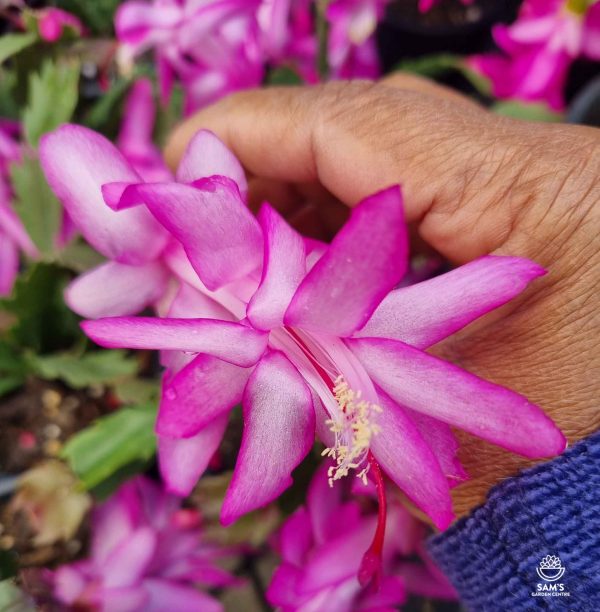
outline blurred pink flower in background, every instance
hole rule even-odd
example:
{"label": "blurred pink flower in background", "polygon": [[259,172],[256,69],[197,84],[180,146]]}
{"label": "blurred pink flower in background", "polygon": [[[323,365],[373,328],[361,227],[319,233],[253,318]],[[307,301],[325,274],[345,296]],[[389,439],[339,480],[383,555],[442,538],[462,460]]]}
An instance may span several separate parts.
{"label": "blurred pink flower in background", "polygon": [[200,516],[195,510],[180,508],[180,499],[168,494],[157,484],[144,477],[138,477],[124,485],[107,501],[98,507],[93,516],[91,550],[88,558],[60,567],[50,574],[54,587],[54,595],[62,604],[79,609],[96,609],[106,612],[137,612],[165,612],[169,610],[201,610],[205,612],[222,612],[222,604],[196,587],[220,587],[234,585],[238,581],[218,565],[218,561],[233,552],[206,540],[202,532]]}
{"label": "blurred pink flower in background", "polygon": [[120,129],[116,142],[117,147],[123,154],[127,160],[145,181],[152,182],[168,181],[173,179],[172,174],[166,165],[160,151],[153,141],[153,133],[155,125],[156,111],[154,100],[152,84],[149,79],[143,78],[134,83],[125,101]]}
{"label": "blurred pink flower in background", "polygon": [[328,58],[332,78],[376,78],[380,72],[378,56],[374,36],[377,25],[383,16],[384,10],[390,0],[333,0],[327,7],[327,19],[330,25],[328,44]]}
{"label": "blurred pink flower in background", "polygon": [[49,7],[35,13],[38,19],[38,27],[41,38],[47,42],[57,42],[61,37],[65,29],[70,30],[77,35],[81,36],[85,31],[83,24],[75,15],[61,9],[53,7]]}
{"label": "blurred pink flower in background", "polygon": [[156,0],[152,3],[132,0],[121,5],[115,17],[115,28],[121,45],[121,58],[128,61],[152,48],[155,52],[161,97],[164,103],[169,97],[176,78],[182,83],[185,95],[185,112],[189,113],[231,92],[260,85],[264,78],[267,63],[297,63],[299,70],[309,78],[313,75],[307,66],[316,55],[316,47],[311,32],[310,4],[302,0],[215,0],[205,2],[190,0]]}
{"label": "blurred pink flower in background", "polygon": [[316,472],[309,487],[306,504],[288,518],[275,538],[275,547],[283,560],[275,572],[267,592],[269,603],[285,612],[300,612],[306,610],[325,610],[339,612],[348,612],[372,610],[393,610],[405,601],[407,592],[438,599],[455,600],[457,594],[424,550],[425,525],[410,515],[404,507],[393,499],[386,520],[387,535],[383,551],[383,576],[378,593],[361,586],[357,577],[361,559],[357,552],[365,549],[371,540],[376,527],[376,511],[363,492],[353,497],[345,494],[345,487],[339,486],[332,488],[327,485],[326,465]]}
{"label": "blurred pink flower in background", "polygon": [[476,55],[469,60],[473,67],[491,79],[494,96],[501,98],[516,98],[524,100],[545,102],[554,110],[564,109],[564,90],[568,71],[573,61],[581,56],[600,61],[600,2],[593,2],[566,0],[525,0],[521,7],[518,19],[510,26],[498,25],[493,28],[494,39],[504,54]]}
{"label": "blurred pink flower in background", "polygon": [[11,204],[12,196],[12,188],[10,182],[10,164],[19,162],[21,158],[21,146],[19,142],[20,125],[16,122],[0,118],[0,297],[10,294],[19,269],[19,255],[21,251],[31,258],[39,256],[38,250],[27,233],[21,221],[15,212]]}

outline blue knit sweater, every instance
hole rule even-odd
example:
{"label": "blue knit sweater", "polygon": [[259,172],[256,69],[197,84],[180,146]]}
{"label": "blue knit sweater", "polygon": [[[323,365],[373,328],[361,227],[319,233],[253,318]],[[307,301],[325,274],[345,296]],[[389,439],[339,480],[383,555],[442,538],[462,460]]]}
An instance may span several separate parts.
{"label": "blue knit sweater", "polygon": [[514,612],[551,609],[600,612],[600,432],[568,449],[563,455],[551,461],[529,469],[495,486],[489,493],[486,503],[456,523],[447,531],[430,539],[429,549],[436,561],[457,589],[463,603],[474,612]]}

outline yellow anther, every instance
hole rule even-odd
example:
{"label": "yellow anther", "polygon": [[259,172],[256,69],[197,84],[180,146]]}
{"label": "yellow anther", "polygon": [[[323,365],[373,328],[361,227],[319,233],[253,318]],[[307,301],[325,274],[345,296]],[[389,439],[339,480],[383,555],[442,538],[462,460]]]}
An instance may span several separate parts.
{"label": "yellow anther", "polygon": [[356,470],[363,468],[356,474],[366,486],[369,463],[365,465],[372,437],[380,432],[381,428],[375,423],[371,422],[372,413],[382,413],[381,407],[361,398],[361,391],[356,392],[349,387],[343,376],[339,375],[335,382],[333,393],[340,410],[339,418],[327,420],[326,424],[335,436],[334,446],[326,448],[321,454],[333,459],[336,465],[330,467],[328,471],[329,485],[333,486],[334,481],[348,475],[351,469]]}

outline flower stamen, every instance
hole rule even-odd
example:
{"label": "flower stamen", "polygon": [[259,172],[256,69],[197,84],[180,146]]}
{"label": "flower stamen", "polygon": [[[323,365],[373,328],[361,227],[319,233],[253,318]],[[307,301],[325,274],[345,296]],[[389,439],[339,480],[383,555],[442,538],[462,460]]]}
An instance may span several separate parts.
{"label": "flower stamen", "polygon": [[372,421],[372,414],[382,412],[381,407],[362,398],[361,391],[356,392],[350,388],[343,375],[339,375],[334,382],[332,392],[340,410],[336,419],[327,419],[326,424],[335,436],[334,445],[325,449],[321,454],[333,459],[336,463],[328,469],[329,485],[333,487],[333,482],[347,476],[351,470],[357,470],[356,476],[366,485],[370,464],[367,460],[372,437],[380,432],[381,428]]}

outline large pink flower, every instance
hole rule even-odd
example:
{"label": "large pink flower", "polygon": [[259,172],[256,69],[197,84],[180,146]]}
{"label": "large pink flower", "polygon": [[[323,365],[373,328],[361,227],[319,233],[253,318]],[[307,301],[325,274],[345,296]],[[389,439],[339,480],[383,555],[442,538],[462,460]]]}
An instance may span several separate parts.
{"label": "large pink flower", "polygon": [[526,0],[522,5],[518,20],[510,26],[498,25],[493,29],[494,39],[505,55],[492,54],[470,58],[472,65],[491,79],[494,93],[498,97],[547,102],[552,109],[561,110],[564,106],[564,88],[569,68],[576,58],[583,56],[596,60],[600,60],[600,2],[580,3],[562,0]]}
{"label": "large pink flower", "polygon": [[[327,485],[326,469],[319,468],[309,486],[306,504],[300,508],[285,522],[277,536],[275,545],[283,561],[273,575],[267,594],[270,604],[286,612],[301,612],[311,610],[346,612],[373,610],[394,610],[405,600],[407,592],[434,598],[454,600],[456,595],[453,589],[425,552],[423,542],[426,532],[424,525],[414,518],[396,500],[392,499],[386,522],[387,537],[383,551],[383,578],[378,591],[361,586],[357,576],[361,557],[354,551],[364,550],[369,543],[376,528],[376,515],[371,504],[365,504],[363,496],[349,497],[341,486],[332,488]],[[422,561],[408,559],[415,556],[421,557]]]}
{"label": "large pink flower", "polygon": [[236,580],[215,563],[229,552],[206,540],[200,526],[200,518],[194,510],[180,509],[180,499],[166,493],[158,485],[142,476],[124,485],[106,502],[95,511],[92,524],[93,530],[90,557],[61,567],[52,574],[55,597],[63,604],[78,609],[130,612],[142,610],[150,612],[163,612],[167,610],[200,610],[208,612],[222,612],[223,606],[196,586],[219,587],[234,584]]}
{"label": "large pink flower", "polygon": [[[177,175],[180,182],[142,183],[113,146],[88,130],[66,126],[45,138],[41,155],[50,183],[67,206],[80,214],[90,210],[95,222],[88,225],[90,239],[121,247],[121,233],[112,235],[112,223],[131,233],[133,223],[160,222],[149,231],[135,230],[121,254],[138,258],[124,270],[111,271],[111,293],[139,306],[140,266],[158,256],[180,286],[165,318],[114,317],[84,323],[85,333],[102,346],[161,350],[166,371],[157,426],[161,471],[171,490],[187,495],[221,441],[231,408],[242,401],[245,427],[236,468],[222,508],[222,521],[227,525],[248,511],[269,503],[291,484],[291,473],[312,447],[316,430],[333,461],[330,474],[332,482],[354,470],[363,479],[371,469],[382,495],[380,467],[443,530],[453,519],[448,489],[466,477],[455,456],[457,445],[449,426],[458,427],[526,457],[547,457],[563,451],[566,439],[541,410],[521,395],[478,378],[424,351],[515,296],[544,271],[537,265],[521,258],[488,256],[425,282],[396,289],[407,267],[407,243],[400,189],[395,186],[365,199],[329,246],[302,238],[266,203],[256,219],[244,204],[245,180],[239,165],[211,133],[201,132],[192,140]],[[88,291],[90,302],[104,299],[108,277]],[[106,199],[117,212],[102,206],[102,191]],[[152,231],[161,238],[158,247],[151,241]],[[381,554],[380,537],[373,555]],[[222,169],[219,177],[209,168]]]}
{"label": "large pink flower", "polygon": [[12,195],[9,173],[11,164],[18,163],[21,158],[21,147],[18,140],[20,129],[18,123],[0,118],[0,297],[10,294],[19,269],[19,255],[21,251],[30,257],[34,258],[38,256],[38,251],[11,205]]}

